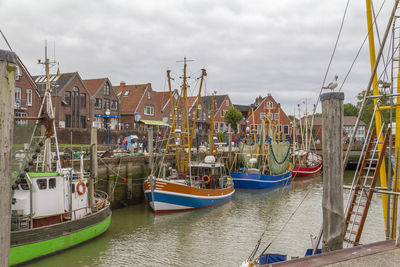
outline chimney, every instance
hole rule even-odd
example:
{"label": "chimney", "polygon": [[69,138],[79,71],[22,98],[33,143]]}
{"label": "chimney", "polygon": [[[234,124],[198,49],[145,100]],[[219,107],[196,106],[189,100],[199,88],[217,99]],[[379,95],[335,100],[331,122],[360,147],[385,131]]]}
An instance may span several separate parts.
{"label": "chimney", "polygon": [[126,85],[125,81],[121,81],[120,84],[120,89],[124,88]]}

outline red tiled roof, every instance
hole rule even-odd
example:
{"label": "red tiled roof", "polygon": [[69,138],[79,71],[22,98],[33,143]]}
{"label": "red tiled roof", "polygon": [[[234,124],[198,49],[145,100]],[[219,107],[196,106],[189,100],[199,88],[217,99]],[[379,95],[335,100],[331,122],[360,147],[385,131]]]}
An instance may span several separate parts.
{"label": "red tiled roof", "polygon": [[101,78],[97,79],[91,79],[83,80],[87,88],[91,95],[92,96],[94,96],[100,87],[103,83],[106,78]]}
{"label": "red tiled roof", "polygon": [[113,87],[117,94],[121,94],[120,95],[119,97],[121,102],[120,109],[120,113],[123,114],[134,114],[135,110],[145,91],[148,86],[151,86],[151,84],[139,84],[137,85],[125,85],[124,87],[116,86]]}

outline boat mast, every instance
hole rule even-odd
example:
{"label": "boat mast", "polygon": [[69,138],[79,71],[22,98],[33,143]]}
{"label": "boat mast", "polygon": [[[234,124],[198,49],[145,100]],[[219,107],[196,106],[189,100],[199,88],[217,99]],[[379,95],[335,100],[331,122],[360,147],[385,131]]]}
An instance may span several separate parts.
{"label": "boat mast", "polygon": [[301,113],[300,104],[298,104],[299,119],[300,127],[300,133],[302,141],[301,144],[301,149],[304,149],[304,136],[302,124]]}
{"label": "boat mast", "polygon": [[[376,61],[374,38],[373,22],[372,15],[371,0],[366,0],[366,5],[367,25],[369,30],[368,32],[369,48],[370,58],[371,72],[373,72]],[[383,213],[385,224],[385,229],[386,237],[389,238],[388,221],[388,195],[384,194],[382,196],[382,201]],[[385,160],[383,160],[380,170],[380,183],[382,187],[387,187],[387,182],[386,171]],[[380,112],[375,112],[375,124],[377,132],[381,132],[382,124],[382,120]],[[373,91],[373,95],[375,96],[379,95],[379,91],[377,81],[377,74],[375,71],[372,84]],[[379,137],[378,150],[382,150],[383,136]],[[378,105],[377,104],[378,98],[373,98],[374,106]],[[355,132],[358,129],[354,129]],[[355,133],[352,135],[355,136]]]}
{"label": "boat mast", "polygon": [[213,139],[214,129],[214,93],[212,93],[211,110],[211,114],[210,131],[209,130],[210,154],[213,155],[214,155],[214,143]]}
{"label": "boat mast", "polygon": [[307,99],[305,99],[305,106],[306,104],[305,113],[305,134],[304,132],[305,136],[305,150],[308,151],[308,129],[309,131],[308,126],[308,118]]}

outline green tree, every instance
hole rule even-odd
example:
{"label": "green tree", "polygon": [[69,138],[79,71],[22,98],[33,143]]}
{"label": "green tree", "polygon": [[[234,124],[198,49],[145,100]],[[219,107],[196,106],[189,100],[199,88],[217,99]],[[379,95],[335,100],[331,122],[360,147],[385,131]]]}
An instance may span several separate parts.
{"label": "green tree", "polygon": [[[368,125],[369,125],[371,121],[373,118],[374,108],[375,110],[374,102],[371,98],[366,100],[367,101],[365,106],[364,111],[361,117],[361,120]],[[382,118],[383,122],[385,122],[385,124],[389,123],[390,119],[390,115],[389,110],[381,110]],[[358,101],[357,104],[357,109],[359,110],[361,106],[363,97],[364,97],[365,91],[361,91],[357,96]],[[383,106],[387,106],[390,105],[389,98],[387,97],[381,97],[380,100],[381,104],[379,105]],[[385,92],[380,90],[379,94],[381,95],[385,94]],[[379,110],[375,111],[379,113]]]}
{"label": "green tree", "polygon": [[344,103],[344,116],[357,116],[359,112],[359,109],[354,105],[350,103],[346,103],[345,105]]}
{"label": "green tree", "polygon": [[237,125],[243,118],[242,113],[238,110],[236,108],[232,107],[224,114],[225,122],[229,125],[231,125],[231,127],[236,133],[237,129]]}

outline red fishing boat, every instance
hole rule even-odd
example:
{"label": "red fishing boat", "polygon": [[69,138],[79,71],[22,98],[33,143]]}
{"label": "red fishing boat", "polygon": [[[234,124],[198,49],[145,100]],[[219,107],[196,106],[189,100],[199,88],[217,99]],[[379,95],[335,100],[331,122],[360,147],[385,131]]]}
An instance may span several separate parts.
{"label": "red fishing boat", "polygon": [[308,176],[320,173],[322,169],[322,157],[319,155],[313,152],[307,152],[303,150],[299,150],[294,153],[295,159],[295,165],[293,169],[293,177],[297,177]]}

